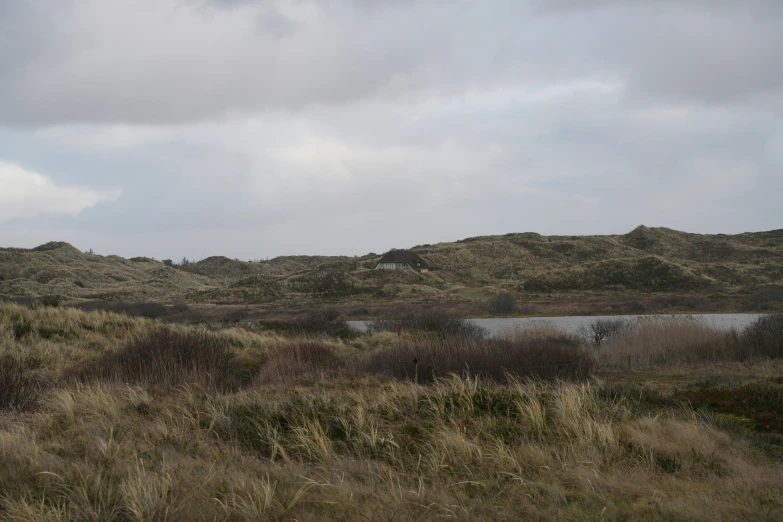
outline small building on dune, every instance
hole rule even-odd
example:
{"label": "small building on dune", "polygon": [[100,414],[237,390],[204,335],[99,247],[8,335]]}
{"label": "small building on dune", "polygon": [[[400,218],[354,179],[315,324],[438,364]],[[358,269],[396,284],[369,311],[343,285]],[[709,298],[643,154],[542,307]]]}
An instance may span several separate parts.
{"label": "small building on dune", "polygon": [[420,272],[428,272],[430,268],[429,264],[420,256],[414,252],[407,250],[393,250],[386,253],[379,261],[376,265],[374,269],[386,269],[409,270],[414,270]]}

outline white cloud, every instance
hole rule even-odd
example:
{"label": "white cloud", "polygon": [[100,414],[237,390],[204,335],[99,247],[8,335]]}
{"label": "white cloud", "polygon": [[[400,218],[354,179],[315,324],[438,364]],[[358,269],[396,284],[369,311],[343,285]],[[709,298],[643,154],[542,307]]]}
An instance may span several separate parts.
{"label": "white cloud", "polygon": [[36,172],[29,171],[16,164],[0,161],[0,224],[15,218],[28,218],[43,214],[56,214],[75,215],[102,202],[116,200],[122,192],[118,190],[106,192],[97,191],[87,188],[62,187],[58,186],[50,179]]}

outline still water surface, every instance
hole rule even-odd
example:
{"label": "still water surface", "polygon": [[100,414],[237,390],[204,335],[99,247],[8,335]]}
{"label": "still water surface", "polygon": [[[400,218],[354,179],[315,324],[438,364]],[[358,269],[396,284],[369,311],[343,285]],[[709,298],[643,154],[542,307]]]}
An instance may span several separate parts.
{"label": "still water surface", "polygon": [[[735,313],[733,314],[702,314],[685,316],[681,315],[669,315],[647,316],[632,315],[614,316],[571,316],[536,318],[485,318],[469,319],[473,322],[486,329],[490,335],[496,335],[516,329],[525,329],[533,327],[552,327],[575,335],[581,326],[587,326],[597,319],[636,319],[642,317],[662,318],[667,317],[687,317],[705,324],[724,330],[734,329],[741,330],[758,318],[761,314],[749,314]],[[368,321],[348,321],[350,326],[360,331],[366,331]]]}

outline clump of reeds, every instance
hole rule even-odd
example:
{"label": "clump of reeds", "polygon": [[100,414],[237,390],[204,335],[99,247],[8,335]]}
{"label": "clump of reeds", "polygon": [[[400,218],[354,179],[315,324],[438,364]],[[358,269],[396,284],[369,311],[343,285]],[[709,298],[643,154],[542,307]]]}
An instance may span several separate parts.
{"label": "clump of reeds", "polygon": [[691,316],[651,316],[638,318],[621,332],[598,345],[597,358],[603,368],[626,368],[630,356],[632,367],[674,366],[692,364],[727,362],[738,362],[763,359],[774,359],[783,357],[783,314],[763,316],[741,331],[724,331],[699,321]]}
{"label": "clump of reeds", "polygon": [[726,332],[702,323],[689,316],[679,317],[670,316],[660,317],[650,316],[637,319],[636,324],[621,334],[611,338],[601,344],[596,357],[604,368],[627,368],[629,356],[634,367],[646,367],[664,365],[677,365],[724,361],[733,359],[728,345]]}
{"label": "clump of reeds", "polygon": [[635,326],[635,321],[623,318],[604,318],[594,320],[588,325],[582,325],[578,330],[578,335],[586,340],[594,346],[601,346],[604,342],[632,331]]}

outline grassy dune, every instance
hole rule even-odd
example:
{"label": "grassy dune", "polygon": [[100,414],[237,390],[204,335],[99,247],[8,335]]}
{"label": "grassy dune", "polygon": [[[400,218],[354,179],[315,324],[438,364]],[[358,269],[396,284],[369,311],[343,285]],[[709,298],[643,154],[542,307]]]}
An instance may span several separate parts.
{"label": "grassy dune", "polygon": [[[135,301],[275,305],[319,302],[362,304],[406,302],[482,302],[498,292],[510,292],[522,302],[534,303],[553,313],[584,313],[584,310],[549,310],[550,303],[609,302],[619,313],[672,308],[679,310],[783,310],[783,230],[733,235],[699,235],[662,228],[639,227],[628,234],[605,236],[543,236],[531,233],[476,237],[449,243],[413,247],[436,268],[427,274],[372,270],[380,255],[370,254],[360,257],[291,256],[256,262],[245,262],[217,256],[180,266],[168,266],[148,258],[129,259],[83,253],[66,243],[50,243],[34,249],[0,249],[0,297],[19,298],[55,295],[69,301],[93,299]],[[618,299],[628,301],[625,306],[617,303]]]}
{"label": "grassy dune", "polygon": [[[318,335],[278,334],[245,325],[225,329],[184,327],[108,313],[0,304],[0,520],[427,520],[445,518],[464,520],[780,520],[783,515],[783,442],[779,352],[739,352],[732,340],[708,330],[688,331],[688,324],[652,323],[629,329],[593,347],[553,331],[525,331],[503,340],[455,339],[383,332],[344,340]],[[470,361],[476,372],[422,378],[418,384],[388,369],[410,368],[413,354],[443,366],[446,355]],[[547,370],[588,357],[587,373],[559,374]],[[629,352],[639,362],[631,376],[616,366]],[[520,355],[513,362],[498,356],[497,346]],[[562,350],[555,360],[535,358],[556,347]],[[705,343],[718,348],[684,356]],[[656,335],[669,339],[661,346],[647,341]]]}

